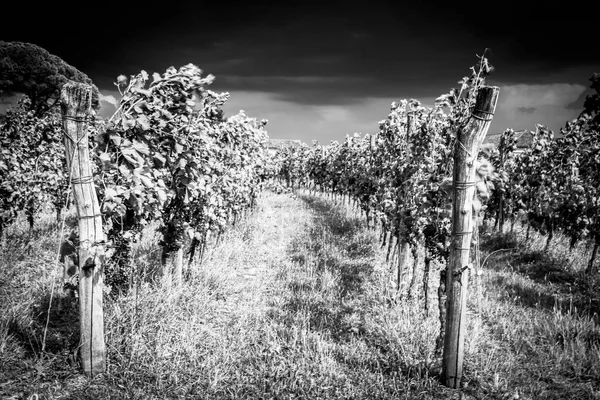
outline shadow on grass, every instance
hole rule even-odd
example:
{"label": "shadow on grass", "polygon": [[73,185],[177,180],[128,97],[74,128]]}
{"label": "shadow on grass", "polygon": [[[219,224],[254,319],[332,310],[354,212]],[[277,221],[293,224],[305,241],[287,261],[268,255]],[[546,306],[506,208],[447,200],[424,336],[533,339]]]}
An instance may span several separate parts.
{"label": "shadow on grass", "polygon": [[521,305],[536,308],[541,308],[565,314],[571,314],[592,319],[597,323],[600,323],[600,300],[597,296],[594,298],[585,292],[569,291],[567,286],[552,285],[552,287],[541,285],[528,285],[513,281],[501,275],[497,275],[492,280],[490,284],[503,288],[505,299]]}
{"label": "shadow on grass", "polygon": [[[35,223],[33,230],[12,229],[6,237],[6,248],[3,248],[4,262],[0,284],[4,289],[0,301],[4,298],[11,299],[2,309],[4,313],[0,318],[0,322],[15,348],[28,361],[37,361],[43,353],[49,359],[57,359],[76,350],[79,338],[79,316],[77,299],[69,296],[57,287],[52,296],[48,285],[37,286],[36,278],[48,276],[52,277],[56,274],[54,260],[58,259],[57,249],[60,239],[60,228],[56,221],[48,221],[48,223]],[[64,235],[68,235],[68,231],[76,223],[76,219],[67,216]],[[10,305],[16,300],[15,306]]]}
{"label": "shadow on grass", "polygon": [[[288,300],[279,311],[284,315],[305,315],[310,329],[316,331],[327,332],[334,340],[343,342],[358,334],[364,333],[364,322],[366,310],[361,301],[364,290],[364,284],[368,279],[373,270],[372,265],[364,262],[351,261],[339,263],[331,261],[324,266],[325,263],[320,263],[323,267],[315,266],[313,277],[308,279],[297,277],[289,282],[287,286],[290,291]],[[323,276],[326,271],[333,277],[334,285],[328,287]]]}
{"label": "shadow on grass", "polygon": [[[56,296],[52,299],[52,303],[48,316],[48,311],[50,304],[50,294],[48,294],[30,309],[29,315],[10,319],[7,324],[8,333],[24,351],[27,356],[33,358],[41,355],[43,346],[46,354],[55,356],[73,354],[78,347],[79,335],[79,308],[77,299],[67,296]],[[45,336],[45,348],[44,345],[44,334]]]}
{"label": "shadow on grass", "polygon": [[[516,282],[508,282],[504,276],[496,276],[493,283],[496,287],[500,285],[506,289],[512,299],[526,306],[537,307],[564,312],[572,312],[578,315],[593,318],[596,322],[600,322],[600,276],[587,276],[582,272],[566,268],[567,262],[554,256],[548,252],[529,249],[526,244],[519,241],[512,233],[496,234],[483,238],[481,242],[481,252],[490,256],[484,266],[499,273],[508,270],[530,279],[537,284],[527,285]],[[513,249],[510,251],[501,251],[504,249]]]}
{"label": "shadow on grass", "polygon": [[309,208],[316,212],[316,214],[325,217],[325,223],[336,239],[345,239],[350,238],[365,227],[363,227],[364,221],[359,218],[346,218],[342,215],[340,206],[330,201],[315,197],[303,195],[299,195],[299,199],[305,202]]}

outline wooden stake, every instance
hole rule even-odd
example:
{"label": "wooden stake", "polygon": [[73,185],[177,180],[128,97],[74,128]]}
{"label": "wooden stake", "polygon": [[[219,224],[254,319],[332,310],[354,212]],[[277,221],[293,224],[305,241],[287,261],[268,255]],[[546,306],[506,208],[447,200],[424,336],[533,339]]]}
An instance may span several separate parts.
{"label": "wooden stake", "polygon": [[598,250],[599,245],[598,241],[595,241],[591,256],[586,269],[586,274],[592,274],[594,271],[594,261],[596,257]]}
{"label": "wooden stake", "polygon": [[398,257],[397,276],[397,289],[401,296],[404,289],[405,283],[405,277],[408,269],[409,261],[410,263],[409,256],[411,251],[409,243],[403,239],[399,239]]}
{"label": "wooden stake", "polygon": [[453,183],[454,192],[453,203],[453,229],[448,269],[446,276],[447,304],[447,321],[445,331],[442,367],[442,380],[447,387],[459,388],[461,384],[464,354],[464,338],[466,323],[466,314],[469,258],[473,228],[475,223],[472,207],[473,198],[476,194],[475,187],[476,161],[479,147],[485,137],[495,110],[499,92],[499,87],[482,87],[477,94],[476,102],[469,121],[465,128],[457,132],[457,140],[454,158]]}
{"label": "wooden stake", "polygon": [[91,377],[105,371],[105,349],[103,315],[103,268],[105,253],[105,237],[103,231],[99,204],[94,185],[90,160],[87,130],[88,120],[91,116],[91,86],[82,83],[70,82],[64,85],[61,91],[61,108],[62,112],[67,165],[70,173],[75,205],[77,210],[79,231],[79,293],[80,315],[80,346],[79,351],[84,373]]}
{"label": "wooden stake", "polygon": [[177,250],[176,257],[173,267],[173,280],[176,286],[180,287],[182,285],[183,277],[183,248],[181,248]]}

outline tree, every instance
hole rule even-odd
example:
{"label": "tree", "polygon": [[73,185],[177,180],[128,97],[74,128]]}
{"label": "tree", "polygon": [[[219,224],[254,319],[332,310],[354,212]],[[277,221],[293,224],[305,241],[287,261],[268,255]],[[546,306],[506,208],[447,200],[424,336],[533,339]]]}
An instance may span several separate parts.
{"label": "tree", "polygon": [[92,108],[97,111],[100,107],[98,89],[87,75],[67,63],[59,57],[34,44],[14,41],[10,42],[0,41],[0,95],[10,95],[16,93],[26,94],[31,99],[31,108],[37,116],[41,116],[53,106],[59,98],[62,86],[69,80],[88,84],[92,86]]}
{"label": "tree", "polygon": [[600,73],[594,73],[589,79],[592,83],[590,87],[595,90],[595,93],[587,96],[584,105],[584,110],[581,114],[585,113],[589,114],[592,119],[592,124],[596,125],[596,126],[600,125]]}

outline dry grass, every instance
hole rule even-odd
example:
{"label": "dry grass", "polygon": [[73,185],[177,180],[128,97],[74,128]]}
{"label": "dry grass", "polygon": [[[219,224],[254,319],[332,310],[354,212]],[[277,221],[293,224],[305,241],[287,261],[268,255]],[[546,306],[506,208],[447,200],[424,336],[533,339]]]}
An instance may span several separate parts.
{"label": "dry grass", "polygon": [[[208,251],[202,263],[191,267],[191,278],[181,287],[139,281],[129,294],[114,299],[107,295],[105,306],[105,326],[108,355],[107,374],[89,380],[80,375],[75,355],[78,339],[76,302],[55,290],[44,354],[41,347],[52,283],[60,281],[54,272],[58,229],[49,216],[39,221],[34,233],[27,233],[23,220],[9,230],[0,250],[0,398],[22,399],[232,399],[600,399],[600,329],[597,322],[598,280],[584,278],[580,272],[587,261],[583,248],[570,253],[559,237],[551,252],[543,252],[543,238],[536,236],[526,244],[522,233],[482,236],[482,259],[495,250],[508,247],[514,250],[493,253],[486,261],[479,302],[471,290],[464,387],[460,390],[447,389],[439,383],[440,361],[434,350],[439,328],[435,295],[437,271],[431,273],[429,314],[423,311],[424,298],[418,286],[411,297],[399,298],[392,282],[395,271],[385,260],[386,249],[380,246],[378,230],[365,228],[364,219],[348,206],[318,196],[264,193],[258,208]],[[136,271],[142,274],[158,266],[157,236],[150,230],[135,250]]]}

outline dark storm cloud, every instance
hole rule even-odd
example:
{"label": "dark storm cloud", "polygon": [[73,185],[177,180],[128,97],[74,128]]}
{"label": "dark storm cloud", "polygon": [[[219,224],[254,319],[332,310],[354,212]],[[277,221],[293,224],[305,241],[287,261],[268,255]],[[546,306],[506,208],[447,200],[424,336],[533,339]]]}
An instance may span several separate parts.
{"label": "dark storm cloud", "polygon": [[[278,94],[279,98],[298,103],[324,104],[359,101],[363,97],[396,97],[439,96],[441,86],[447,92],[463,76],[469,73],[468,67],[477,61],[475,54],[483,52],[483,47],[473,47],[473,51],[451,49],[447,38],[437,38],[431,33],[424,33],[431,41],[424,55],[421,42],[412,40],[410,26],[394,26],[394,21],[383,16],[379,18],[380,25],[363,20],[360,25],[356,25],[348,16],[322,16],[296,15],[287,25],[271,26],[249,26],[230,33],[226,37],[211,43],[204,43],[201,50],[190,45],[180,48],[174,59],[187,60],[195,63],[208,73],[216,74],[215,89],[226,90],[253,90]],[[446,64],[447,59],[464,62],[462,67]],[[159,44],[157,48],[166,47]]]}
{"label": "dark storm cloud", "polygon": [[[297,136],[302,132],[331,132],[342,120],[348,122],[339,130],[370,129],[389,111],[389,101],[407,98],[433,99],[455,87],[484,50],[495,70],[488,79],[489,84],[501,86],[500,106],[494,122],[500,130],[513,125],[518,129],[547,119],[556,124],[569,118],[583,105],[584,96],[576,100],[594,72],[600,72],[600,54],[597,50],[595,14],[576,2],[558,4],[520,1],[495,3],[483,11],[480,2],[447,3],[384,1],[355,2],[341,1],[288,1],[254,0],[240,3],[172,0],[159,6],[140,1],[97,4],[94,10],[73,2],[43,3],[33,8],[25,2],[14,3],[13,15],[26,15],[26,19],[8,18],[0,26],[1,40],[28,41],[39,45],[87,74],[104,93],[107,110],[116,92],[113,83],[119,74],[132,75],[142,71],[163,73],[170,66],[179,67],[191,62],[216,78],[210,90],[232,92],[231,112],[243,108],[272,120],[271,130]],[[524,104],[535,108],[535,113],[529,114],[517,111]],[[286,125],[294,126],[296,131],[290,132]]]}
{"label": "dark storm cloud", "polygon": [[[29,40],[38,44],[90,75],[99,87],[111,88],[117,74],[135,74],[141,70],[161,72],[172,65],[177,67],[190,62],[217,76],[230,75],[245,77],[272,76],[372,77],[378,84],[356,87],[356,96],[366,89],[384,96],[402,91],[431,97],[455,85],[486,47],[492,48],[490,61],[498,67],[494,78],[503,82],[548,82],[549,77],[575,65],[600,64],[600,52],[594,51],[592,17],[581,8],[571,11],[565,6],[528,6],[525,2],[496,4],[485,13],[475,3],[441,4],[371,1],[367,3],[349,2],[287,2],[257,1],[233,4],[224,2],[188,2],[176,0],[155,8],[141,2],[105,4],[93,10],[84,10],[68,3],[40,5],[34,13],[28,13],[28,24],[53,33],[46,36],[33,35],[34,30],[8,24],[0,28],[11,35],[4,40]],[[352,94],[347,85],[339,84],[340,95]],[[335,87],[328,87],[327,92],[314,97],[322,98]],[[308,97],[300,90],[297,101]],[[61,11],[65,9],[74,11],[68,16]],[[284,95],[293,98],[294,93]]]}

